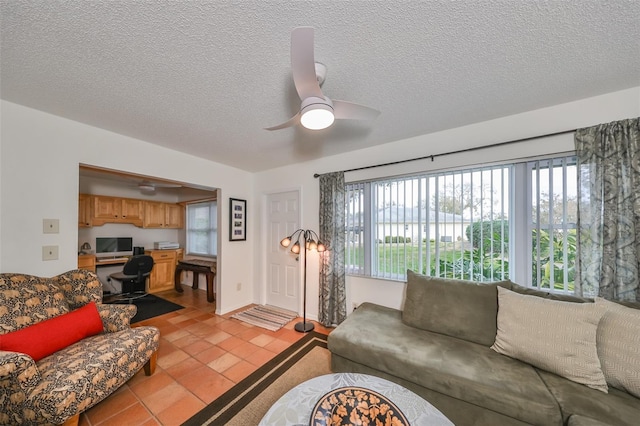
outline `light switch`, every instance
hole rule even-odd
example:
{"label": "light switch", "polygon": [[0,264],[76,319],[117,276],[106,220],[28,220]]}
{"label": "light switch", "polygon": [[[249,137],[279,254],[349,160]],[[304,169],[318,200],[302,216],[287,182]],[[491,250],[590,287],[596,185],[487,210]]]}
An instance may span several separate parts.
{"label": "light switch", "polygon": [[55,234],[59,233],[59,220],[57,219],[43,219],[43,233],[48,234]]}
{"label": "light switch", "polygon": [[56,245],[52,246],[42,246],[42,259],[43,261],[50,260],[57,260],[58,258],[58,247],[59,246]]}

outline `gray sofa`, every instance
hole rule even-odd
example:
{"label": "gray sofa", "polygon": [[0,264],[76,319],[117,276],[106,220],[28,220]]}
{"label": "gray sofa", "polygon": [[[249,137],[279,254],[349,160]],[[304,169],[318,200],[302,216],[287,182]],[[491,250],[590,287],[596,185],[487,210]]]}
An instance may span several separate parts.
{"label": "gray sofa", "polygon": [[[640,399],[622,390],[609,386],[607,393],[574,382],[521,361],[498,353],[491,348],[496,338],[498,305],[497,286],[523,294],[572,302],[590,302],[590,300],[569,296],[560,296],[524,288],[508,281],[487,284],[425,277],[408,271],[408,280],[403,311],[369,303],[363,303],[328,336],[328,343],[333,371],[371,374],[396,382],[422,396],[458,425],[613,425],[637,425],[640,420]],[[639,310],[640,304],[627,304]]]}

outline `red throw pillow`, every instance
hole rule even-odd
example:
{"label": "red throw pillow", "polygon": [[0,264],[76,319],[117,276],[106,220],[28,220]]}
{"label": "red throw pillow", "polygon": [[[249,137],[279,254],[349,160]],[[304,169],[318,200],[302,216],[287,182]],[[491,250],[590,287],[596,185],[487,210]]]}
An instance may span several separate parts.
{"label": "red throw pillow", "polygon": [[46,320],[25,328],[6,334],[0,335],[0,350],[24,353],[30,356],[37,361],[87,337],[101,333],[103,329],[103,324],[94,301],[88,304],[68,313]]}

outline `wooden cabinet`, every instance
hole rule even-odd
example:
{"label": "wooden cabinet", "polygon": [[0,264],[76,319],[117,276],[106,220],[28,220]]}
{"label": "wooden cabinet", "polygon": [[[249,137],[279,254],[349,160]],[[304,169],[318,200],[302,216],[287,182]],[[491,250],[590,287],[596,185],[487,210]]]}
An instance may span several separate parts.
{"label": "wooden cabinet", "polygon": [[178,204],[173,204],[160,202],[144,201],[144,216],[143,227],[148,228],[169,228],[178,229],[184,227],[184,207]]}
{"label": "wooden cabinet", "polygon": [[131,223],[137,226],[142,226],[143,216],[143,201],[141,200],[125,198],[121,198],[121,217],[123,221],[126,221],[126,223]]}
{"label": "wooden cabinet", "polygon": [[165,227],[179,229],[184,227],[184,212],[185,210],[183,206],[178,204],[165,204]]}
{"label": "wooden cabinet", "polygon": [[92,224],[95,226],[103,225],[105,223],[128,223],[138,226],[142,226],[143,221],[142,217],[143,213],[143,200],[116,197],[100,196],[96,195],[91,197],[93,198],[93,211]]}
{"label": "wooden cabinet", "polygon": [[83,255],[78,255],[78,262],[77,260],[78,265],[78,269],[83,269],[88,270],[95,273],[96,271],[96,256],[92,254],[87,254]]}
{"label": "wooden cabinet", "polygon": [[156,202],[144,201],[144,216],[143,227],[148,228],[163,228],[165,220],[165,212],[164,203]]}
{"label": "wooden cabinet", "polygon": [[113,222],[119,220],[120,216],[120,210],[119,206],[120,202],[119,198],[100,196],[93,196],[93,214],[94,224],[101,225],[107,222]]}
{"label": "wooden cabinet", "polygon": [[185,208],[179,204],[162,202],[146,201],[138,199],[84,194],[79,194],[78,227],[102,226],[106,223],[124,223],[146,228],[180,229],[184,227]]}
{"label": "wooden cabinet", "polygon": [[155,293],[160,291],[169,290],[174,288],[174,278],[177,259],[177,250],[148,250],[144,252],[152,257],[154,260],[154,264],[148,283],[148,293]]}
{"label": "wooden cabinet", "polygon": [[92,200],[90,195],[86,194],[80,194],[79,197],[78,220],[78,225],[80,228],[92,226]]}

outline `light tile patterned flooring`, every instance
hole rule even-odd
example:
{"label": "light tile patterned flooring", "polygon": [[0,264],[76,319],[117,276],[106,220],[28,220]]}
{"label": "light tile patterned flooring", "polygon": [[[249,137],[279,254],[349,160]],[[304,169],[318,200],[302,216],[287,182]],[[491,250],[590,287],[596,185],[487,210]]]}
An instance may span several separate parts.
{"label": "light tile patterned flooring", "polygon": [[[305,335],[294,330],[294,324],[301,319],[296,319],[278,331],[274,332],[230,318],[234,312],[221,316],[215,315],[215,305],[206,301],[206,292],[185,286],[181,295],[173,290],[157,294],[186,308],[141,322],[135,325],[152,325],[160,328],[161,338],[156,371],[152,376],[146,377],[142,371],[138,373],[117,391],[106,399],[81,415],[80,422],[81,426],[168,425],[179,425],[292,344]],[[328,334],[330,330],[315,322],[315,331]]]}

